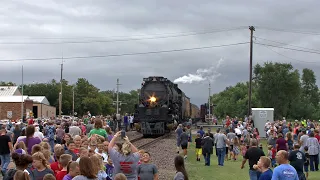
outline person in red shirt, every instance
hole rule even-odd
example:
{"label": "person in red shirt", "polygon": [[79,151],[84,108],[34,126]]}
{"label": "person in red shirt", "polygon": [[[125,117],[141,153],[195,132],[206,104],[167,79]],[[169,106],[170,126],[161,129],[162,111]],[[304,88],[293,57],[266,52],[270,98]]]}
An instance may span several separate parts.
{"label": "person in red shirt", "polygon": [[226,116],[226,126],[229,127],[231,123],[229,116]]}
{"label": "person in red shirt", "polygon": [[314,136],[318,141],[320,144],[320,139],[319,130],[316,129],[314,130],[315,136]]}
{"label": "person in red shirt", "polygon": [[54,153],[56,160],[56,162],[52,163],[50,166],[50,167],[53,171],[55,175],[56,176],[58,172],[62,170],[63,167],[62,166],[60,163],[60,159],[61,155],[63,155],[65,152],[63,148],[56,150]]}
{"label": "person in red shirt", "polygon": [[63,167],[61,171],[59,171],[56,175],[56,180],[63,180],[64,176],[67,175],[67,168],[70,162],[71,164],[72,160],[72,156],[68,154],[65,154],[61,155],[59,160],[62,167]]}
{"label": "person in red shirt", "polygon": [[33,117],[32,119],[31,117],[28,121],[28,125],[33,125],[34,123]]}

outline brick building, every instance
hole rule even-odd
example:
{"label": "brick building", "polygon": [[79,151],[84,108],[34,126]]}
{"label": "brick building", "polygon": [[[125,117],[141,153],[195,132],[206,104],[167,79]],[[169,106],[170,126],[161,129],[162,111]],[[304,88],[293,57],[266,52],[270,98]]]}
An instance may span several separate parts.
{"label": "brick building", "polygon": [[[21,119],[21,107],[22,97],[23,99],[23,106],[24,116],[26,116],[27,112],[28,112],[32,111],[33,107],[33,101],[26,96],[0,96],[0,120],[5,119]],[[11,117],[11,118],[8,117],[12,116]]]}
{"label": "brick building", "polygon": [[23,112],[24,117],[29,117],[30,112],[32,112],[35,119],[36,118],[48,118],[55,117],[56,115],[56,107],[52,106],[51,107],[49,102],[45,96],[22,96],[18,88],[18,86],[0,86],[0,120],[7,119],[21,119],[21,105],[23,101],[23,108],[24,114]]}

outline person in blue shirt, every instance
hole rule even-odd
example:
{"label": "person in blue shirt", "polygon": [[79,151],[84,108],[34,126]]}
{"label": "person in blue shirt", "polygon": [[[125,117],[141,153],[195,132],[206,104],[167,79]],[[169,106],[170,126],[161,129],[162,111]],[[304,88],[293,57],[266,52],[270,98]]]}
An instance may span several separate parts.
{"label": "person in blue shirt", "polygon": [[202,125],[199,130],[196,132],[199,133],[201,138],[203,138],[205,133],[203,130],[203,129]]}
{"label": "person in blue shirt", "polygon": [[299,180],[299,178],[297,172],[294,167],[289,164],[288,157],[288,152],[283,150],[281,150],[277,152],[276,156],[276,160],[279,165],[279,166],[276,167],[273,172],[272,179],[270,180]]}
{"label": "person in blue shirt", "polygon": [[271,164],[271,160],[267,157],[265,156],[261,156],[258,162],[257,161],[257,165],[253,165],[253,167],[256,171],[257,170],[261,172],[261,174],[259,178],[259,180],[271,180],[272,178],[273,173],[271,169],[269,168]]}

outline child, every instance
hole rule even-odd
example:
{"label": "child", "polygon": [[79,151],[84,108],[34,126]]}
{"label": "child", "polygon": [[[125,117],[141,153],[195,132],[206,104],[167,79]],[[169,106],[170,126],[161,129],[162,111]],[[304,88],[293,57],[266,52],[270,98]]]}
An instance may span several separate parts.
{"label": "child", "polygon": [[138,163],[139,166],[143,161],[143,155],[145,152],[146,151],[142,149],[138,151],[140,155],[140,159]]}
{"label": "child", "polygon": [[108,161],[106,165],[105,166],[106,168],[107,180],[112,180],[113,170],[114,168],[113,163],[110,157],[108,157]]}
{"label": "child", "polygon": [[54,172],[55,176],[59,171],[61,171],[63,167],[61,165],[59,161],[61,154],[62,156],[65,152],[66,151],[62,148],[64,147],[60,148],[56,148],[54,154],[57,161],[51,164],[50,167]]}
{"label": "child", "polygon": [[56,179],[58,180],[62,180],[63,178],[67,173],[67,167],[69,163],[72,159],[72,156],[68,154],[65,154],[61,155],[59,160],[62,167],[63,167],[61,171],[59,171],[56,175]]}
{"label": "child", "polygon": [[68,150],[65,151],[66,154],[70,154],[72,156],[72,160],[75,161],[76,161],[78,157],[77,156],[74,151],[75,149],[75,144],[73,140],[69,140],[67,143]]}
{"label": "child", "polygon": [[271,160],[274,168],[275,166],[276,168],[276,156],[277,150],[275,146],[272,146],[271,152],[272,150],[272,156]]}
{"label": "child", "polygon": [[309,156],[308,150],[308,146],[306,146],[304,147],[304,151],[306,159],[306,160],[304,164],[304,170],[306,174],[304,175],[306,175],[306,179],[308,179],[308,173],[309,169],[308,169],[310,157]]}
{"label": "child", "polygon": [[143,160],[142,164],[138,166],[138,170],[137,170],[139,178],[141,180],[158,179],[158,172],[157,167],[153,164],[150,163],[150,154],[147,152],[146,151],[143,155]]}
{"label": "child", "polygon": [[271,167],[274,167],[275,163],[275,159],[273,159],[273,154],[272,150],[273,146],[272,145],[268,145],[268,149],[267,156],[271,161]]}
{"label": "child", "polygon": [[122,173],[118,173],[117,175],[116,173],[114,180],[127,180],[126,176]]}
{"label": "child", "polygon": [[17,170],[14,175],[13,180],[30,180],[30,177],[27,172],[21,171],[22,170]]}
{"label": "child", "polygon": [[21,155],[22,154],[26,154],[26,149],[27,149],[24,142],[22,141],[20,141],[20,142],[16,144],[15,149],[14,147],[15,152]]}
{"label": "child", "polygon": [[99,143],[101,144],[98,144],[98,152],[96,154],[100,155],[103,159],[103,164],[106,164],[108,160],[108,155],[107,154],[103,152],[104,148],[104,144],[103,143]]}
{"label": "child", "polygon": [[237,156],[240,154],[240,150],[239,146],[240,142],[239,144],[239,138],[237,137],[234,138],[233,147],[233,158],[235,162],[237,160]]}
{"label": "child", "polygon": [[32,164],[35,169],[31,172],[33,172],[34,179],[43,179],[43,178],[46,174],[50,174],[54,175],[54,172],[51,170],[49,165],[42,152],[37,152],[32,155],[33,162],[32,163]]}
{"label": "child", "polygon": [[76,162],[72,162],[68,164],[67,170],[68,174],[64,176],[63,180],[71,180],[76,176],[80,174],[79,164]]}
{"label": "child", "polygon": [[88,149],[88,141],[83,141],[81,145],[81,147]]}
{"label": "child", "polygon": [[202,140],[200,136],[201,136],[200,133],[197,133],[196,140],[195,138],[196,148],[196,153],[197,161],[200,161],[200,158],[202,154],[202,149],[201,144],[202,146]]}
{"label": "child", "polygon": [[241,152],[244,159],[247,149],[246,144],[245,146],[244,142],[241,146]]}
{"label": "child", "polygon": [[89,155],[88,156],[89,152],[88,149],[86,149],[82,147],[81,147],[79,151],[79,157],[76,161],[78,164],[80,160],[82,157],[88,157]]}
{"label": "child", "polygon": [[54,175],[50,174],[46,174],[43,179],[44,180],[56,180],[56,177]]}
{"label": "child", "polygon": [[102,157],[100,155],[96,154],[90,157],[91,162],[92,160],[93,166],[94,174],[97,174],[97,178],[100,180],[101,178],[101,180],[105,180],[107,178],[107,174],[106,173],[103,169],[105,168],[102,163],[103,163]]}

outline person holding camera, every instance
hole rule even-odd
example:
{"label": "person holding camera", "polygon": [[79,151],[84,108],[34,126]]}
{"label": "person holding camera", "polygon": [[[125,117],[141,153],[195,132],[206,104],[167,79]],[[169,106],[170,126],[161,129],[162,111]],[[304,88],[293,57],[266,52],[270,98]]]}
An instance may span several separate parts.
{"label": "person holding camera", "polygon": [[[129,180],[137,180],[137,175],[138,163],[140,159],[140,155],[137,148],[130,142],[128,138],[125,134],[125,131],[118,131],[110,142],[108,146],[108,149],[109,155],[114,165],[114,169],[113,176],[114,176],[119,173],[123,173],[127,178]],[[121,149],[117,150],[114,147],[117,139],[121,134],[121,138],[125,141],[122,145]]]}

